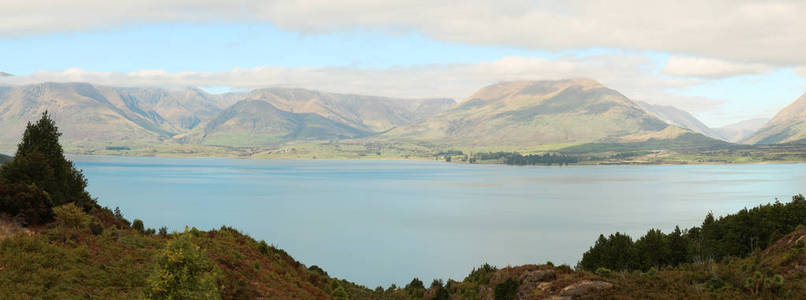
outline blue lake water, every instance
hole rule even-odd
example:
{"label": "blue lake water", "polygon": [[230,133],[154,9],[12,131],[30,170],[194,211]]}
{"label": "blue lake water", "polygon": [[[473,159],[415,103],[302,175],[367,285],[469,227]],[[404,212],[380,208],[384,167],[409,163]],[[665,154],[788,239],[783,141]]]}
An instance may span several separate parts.
{"label": "blue lake water", "polygon": [[423,161],[311,160],[251,160],[208,158],[176,158],[71,156],[89,180],[89,190],[105,207],[120,207],[128,219],[141,218],[149,228],[165,227],[180,232],[187,224],[204,230],[227,225],[282,248],[304,264],[321,266],[332,276],[343,278],[371,287],[406,284],[415,276],[428,283],[434,278],[461,280],[474,267],[486,262],[499,266],[546,262],[565,263],[573,266],[601,233],[624,232],[636,236],[653,227],[668,232],[677,224],[687,227],[700,224],[708,210],[720,215],[776,200],[789,201],[793,194],[806,192],[806,164],[638,166],[511,167],[496,165],[470,165]]}

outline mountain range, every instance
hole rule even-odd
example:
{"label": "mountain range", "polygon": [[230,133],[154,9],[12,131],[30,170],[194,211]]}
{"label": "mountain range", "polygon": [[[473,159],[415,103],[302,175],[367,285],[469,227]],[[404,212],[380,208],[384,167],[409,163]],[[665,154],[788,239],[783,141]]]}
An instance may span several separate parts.
{"label": "mountain range", "polygon": [[0,149],[12,149],[28,122],[38,118],[42,112],[48,110],[64,132],[63,142],[72,149],[133,148],[158,144],[269,148],[302,141],[331,142],[341,140],[361,141],[369,143],[408,143],[439,148],[493,146],[513,148],[592,143],[625,143],[676,138],[684,134],[701,134],[709,138],[737,142],[768,144],[795,141],[806,138],[806,97],[802,97],[781,112],[754,134],[765,120],[750,120],[719,128],[710,128],[685,111],[672,107],[633,101],[618,92],[590,79],[569,79],[552,81],[524,81],[502,82],[485,87],[458,103],[451,99],[408,99],[331,93],[295,88],[269,88],[240,93],[211,94],[197,88],[173,89],[99,86],[87,83],[46,83],[0,87]]}
{"label": "mountain range", "polygon": [[500,83],[483,88],[453,108],[427,119],[396,128],[384,134],[380,137],[395,140],[408,140],[446,145],[480,146],[489,145],[522,146],[610,141],[616,142],[645,140],[654,137],[667,137],[683,132],[681,128],[672,126],[653,116],[618,92],[589,79],[574,79],[555,81],[521,81]]}

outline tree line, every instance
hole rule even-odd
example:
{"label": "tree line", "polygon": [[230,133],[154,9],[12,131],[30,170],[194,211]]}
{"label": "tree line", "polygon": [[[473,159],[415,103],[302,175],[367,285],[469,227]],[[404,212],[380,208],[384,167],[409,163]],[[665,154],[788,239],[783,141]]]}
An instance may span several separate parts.
{"label": "tree line", "polygon": [[657,229],[652,229],[635,241],[629,236],[618,232],[608,236],[600,235],[595,243],[583,256],[577,267],[591,271],[603,268],[620,271],[641,270],[692,263],[716,261],[729,257],[744,257],[757,250],[764,249],[785,235],[792,232],[806,221],[806,202],[803,195],[795,195],[790,202],[785,204],[777,201],[770,204],[761,205],[716,219],[711,212],[707,214],[701,226],[697,226],[684,230],[677,227],[670,233],[664,233]]}
{"label": "tree line", "polygon": [[576,157],[569,156],[562,154],[551,153],[523,155],[517,152],[489,152],[485,153],[475,153],[470,158],[470,162],[474,163],[478,161],[493,160],[499,160],[508,165],[566,165],[578,163],[579,159]]}

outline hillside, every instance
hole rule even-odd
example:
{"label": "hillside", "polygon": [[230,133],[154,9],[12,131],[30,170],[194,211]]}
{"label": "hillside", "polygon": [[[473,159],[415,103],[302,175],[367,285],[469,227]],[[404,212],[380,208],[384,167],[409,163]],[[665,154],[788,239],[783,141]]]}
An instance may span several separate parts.
{"label": "hillside", "polygon": [[219,113],[200,130],[187,136],[187,141],[208,145],[237,146],[235,147],[276,145],[284,142],[300,140],[324,140],[363,137],[371,133],[336,122],[313,113],[296,113],[280,110],[268,102],[256,100],[242,100]]}
{"label": "hillside", "polygon": [[746,120],[713,129],[728,141],[734,143],[738,143],[751,136],[764,126],[771,119],[761,118],[754,119]]}
{"label": "hillside", "polygon": [[0,164],[1,164],[12,159],[12,157],[2,154],[0,154]]}
{"label": "hillside", "polygon": [[[455,102],[449,99],[405,99],[328,93],[302,89],[276,88],[257,90],[247,93],[210,94],[196,88],[175,89],[99,86],[86,83],[43,83],[20,86],[0,86],[0,124],[5,130],[0,133],[0,148],[9,149],[14,146],[26,123],[47,109],[67,133],[62,140],[69,148],[90,152],[108,147],[115,148],[123,147],[130,148],[172,145],[176,147],[183,143],[208,145],[212,144],[239,147],[270,146],[282,141],[305,140],[332,140],[361,137],[427,118],[453,106]],[[264,116],[260,122],[238,121],[235,112],[248,119],[266,111],[266,105],[256,105],[255,100],[272,106],[268,113],[277,120],[268,120],[269,116]],[[257,139],[249,139],[244,133],[255,133],[261,136]],[[246,105],[241,100],[254,100]],[[278,125],[290,122],[294,125]]]}
{"label": "hillside", "polygon": [[27,122],[35,119],[44,111],[49,111],[64,129],[66,133],[63,139],[66,145],[74,146],[102,148],[106,146],[153,144],[169,141],[173,135],[193,128],[204,119],[219,111],[235,95],[209,95],[196,89],[172,90],[149,88],[118,88],[92,85],[85,83],[43,83],[23,86],[0,86],[0,124],[4,129],[0,134],[0,145],[7,147],[14,145],[19,138]]}
{"label": "hillside", "polygon": [[618,92],[607,88],[592,80],[584,79],[573,80],[504,82],[483,88],[454,108],[430,118],[394,129],[381,136],[382,139],[426,142],[438,145],[454,145],[471,146],[488,145],[511,146],[534,146],[550,144],[581,143],[608,141],[639,141],[651,138],[669,138],[679,135],[682,131],[674,130],[666,123],[650,114]]}
{"label": "hillside", "polygon": [[742,141],[743,143],[754,144],[772,144],[792,142],[798,141],[806,139],[806,93],[794,102],[783,109],[774,117],[753,135]]}
{"label": "hillside", "polygon": [[433,115],[448,109],[456,104],[452,99],[406,99],[344,94],[329,93],[297,88],[272,88],[255,90],[246,95],[245,99],[266,101],[281,110],[296,113],[311,113],[357,129],[369,132],[380,132],[415,121],[425,119]]}
{"label": "hillside", "polygon": [[650,104],[642,101],[637,101],[635,102],[644,109],[660,119],[670,124],[682,127],[715,139],[727,139],[718,132],[708,127],[691,114],[685,111],[672,106]]}

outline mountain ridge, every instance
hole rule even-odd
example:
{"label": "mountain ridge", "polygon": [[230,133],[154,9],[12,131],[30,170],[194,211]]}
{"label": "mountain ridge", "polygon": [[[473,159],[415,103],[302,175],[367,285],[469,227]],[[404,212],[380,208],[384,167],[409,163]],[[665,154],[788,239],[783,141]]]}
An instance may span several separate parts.
{"label": "mountain ridge", "polygon": [[513,144],[534,146],[546,144],[623,141],[643,135],[645,139],[663,136],[670,125],[652,115],[620,93],[608,88],[593,80],[582,78],[550,81],[515,81],[498,83],[483,88],[454,107],[431,118],[394,129],[380,136],[387,139],[470,145],[504,145]]}
{"label": "mountain ridge", "polygon": [[775,116],[753,135],[743,140],[742,143],[755,144],[776,144],[802,141],[806,139],[806,92],[793,102],[778,112]]}

